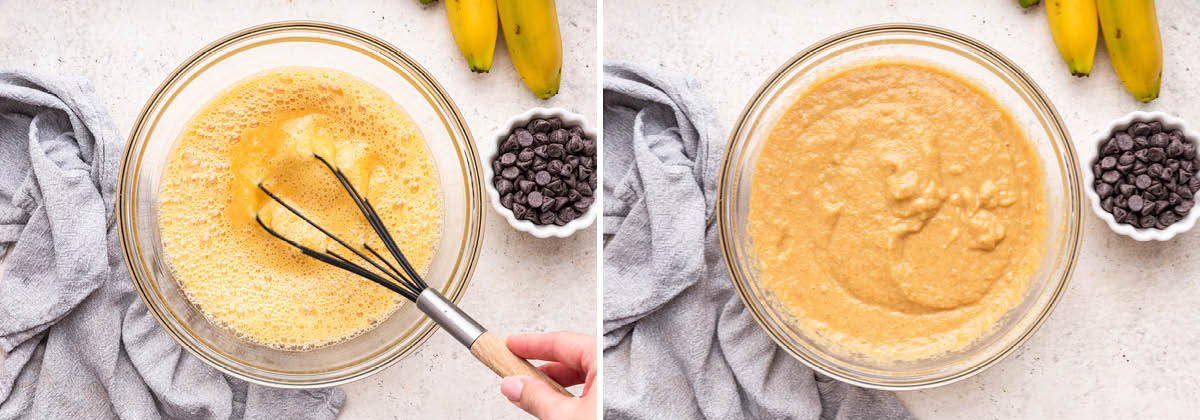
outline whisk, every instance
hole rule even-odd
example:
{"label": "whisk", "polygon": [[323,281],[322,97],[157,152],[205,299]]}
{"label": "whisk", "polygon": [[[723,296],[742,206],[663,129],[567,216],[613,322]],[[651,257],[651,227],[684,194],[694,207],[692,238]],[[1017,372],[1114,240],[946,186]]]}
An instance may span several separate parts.
{"label": "whisk", "polygon": [[343,255],[328,249],[318,251],[287,238],[273,229],[255,213],[255,221],[269,234],[298,249],[305,255],[367,279],[416,303],[417,307],[467,348],[481,362],[501,377],[520,375],[540,378],[561,393],[571,396],[562,386],[525,360],[513,354],[507,347],[503,339],[487,331],[477,322],[436,290],[429,287],[404,256],[369,200],[358,192],[340,168],[315,152],[312,156],[320,161],[337,179],[397,264],[393,265],[388,259],[364,242],[361,251],[322,227],[271,191],[261,181],[257,185],[269,198],[350,252],[352,254]]}

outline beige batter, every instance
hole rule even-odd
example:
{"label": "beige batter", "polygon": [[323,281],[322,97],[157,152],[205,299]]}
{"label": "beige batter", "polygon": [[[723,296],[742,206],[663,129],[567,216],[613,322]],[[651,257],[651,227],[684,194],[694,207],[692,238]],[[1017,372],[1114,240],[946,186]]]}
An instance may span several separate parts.
{"label": "beige batter", "polygon": [[991,329],[1004,314],[1020,302],[1039,261],[1046,232],[1045,194],[1038,154],[1008,112],[979,88],[948,72],[920,64],[882,62],[850,68],[816,83],[795,102],[772,130],[758,160],[751,193],[749,224],[765,285],[810,333],[842,350],[880,360],[912,360],[961,349]]}
{"label": "beige batter", "polygon": [[314,150],[335,160],[361,192],[365,192],[402,250],[418,271],[425,272],[440,238],[442,206],[440,186],[432,158],[418,130],[401,107],[386,94],[363,81],[338,71],[312,68],[280,68],[241,81],[206,104],[185,127],[167,165],[159,194],[160,229],[167,262],[186,295],[212,322],[229,328],[248,341],[280,349],[307,350],[355,337],[389,316],[401,302],[402,297],[369,281],[320,262],[268,235],[254,220],[256,213],[285,236],[321,251],[327,246],[343,255],[350,255],[257,190],[259,181],[327,229],[356,245],[366,240],[377,250],[384,250],[336,179],[312,155]]}

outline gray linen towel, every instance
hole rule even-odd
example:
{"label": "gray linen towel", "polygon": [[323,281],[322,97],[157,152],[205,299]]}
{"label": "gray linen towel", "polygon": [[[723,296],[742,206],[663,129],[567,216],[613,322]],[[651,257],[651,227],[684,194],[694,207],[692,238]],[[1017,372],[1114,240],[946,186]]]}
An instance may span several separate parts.
{"label": "gray linen towel", "polygon": [[694,80],[629,64],[605,65],[604,92],[604,314],[605,418],[612,419],[807,419],[912,418],[892,393],[852,387],[817,374],[777,348],[743,307],[731,284],[720,252],[714,204],[725,138]]}
{"label": "gray linen towel", "polygon": [[7,269],[0,284],[0,348],[9,353],[0,372],[0,419],[330,419],[336,417],[344,401],[344,393],[336,388],[306,391],[273,389],[226,377],[182,350],[157,324],[133,289],[119,246],[114,207],[117,175],[123,142],[88,81],[23,71],[0,70],[0,256],[7,252]]}

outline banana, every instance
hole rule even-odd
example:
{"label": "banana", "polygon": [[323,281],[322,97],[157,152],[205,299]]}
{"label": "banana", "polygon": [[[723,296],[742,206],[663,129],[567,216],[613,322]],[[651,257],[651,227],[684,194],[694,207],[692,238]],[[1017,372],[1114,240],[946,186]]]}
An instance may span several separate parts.
{"label": "banana", "polygon": [[1097,9],[1109,56],[1115,70],[1127,89],[1141,102],[1148,102],[1158,97],[1160,88],[1163,63],[1162,47],[1154,1],[1150,0],[1097,0]]}
{"label": "banana", "polygon": [[1098,21],[1096,5],[1096,0],[1048,0],[1045,6],[1047,18],[1052,36],[1060,54],[1067,64],[1072,75],[1083,77],[1089,75],[1093,64],[1098,35]]}
{"label": "banana", "polygon": [[488,72],[492,64],[496,43],[498,27],[498,14],[496,0],[446,0],[445,7],[450,27],[454,38],[460,50],[466,59],[470,70],[477,72]]}
{"label": "banana", "polygon": [[500,19],[510,57],[517,71],[528,88],[532,90],[537,97],[544,99],[554,96],[558,91],[561,77],[562,57],[562,42],[554,0],[497,0]]}
{"label": "banana", "polygon": [[1019,3],[1022,8],[1028,8],[1033,6],[1039,3],[1040,0],[1019,0]]}

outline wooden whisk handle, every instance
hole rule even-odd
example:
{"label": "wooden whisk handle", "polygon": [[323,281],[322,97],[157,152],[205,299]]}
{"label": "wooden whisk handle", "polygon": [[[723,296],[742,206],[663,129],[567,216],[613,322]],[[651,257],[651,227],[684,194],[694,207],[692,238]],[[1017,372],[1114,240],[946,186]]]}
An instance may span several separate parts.
{"label": "wooden whisk handle", "polygon": [[563,387],[527,361],[515,355],[508,349],[505,340],[489,332],[456,305],[433,289],[426,289],[418,296],[416,303],[419,309],[428,315],[448,333],[465,346],[467,346],[475,357],[501,377],[516,376],[528,376],[538,378],[545,382],[564,395],[573,396]]}
{"label": "wooden whisk handle", "polygon": [[470,348],[471,353],[481,362],[501,377],[516,376],[527,376],[539,378],[559,392],[567,396],[573,396],[567,390],[528,361],[513,354],[508,348],[504,339],[490,332],[485,332],[474,341]]}

